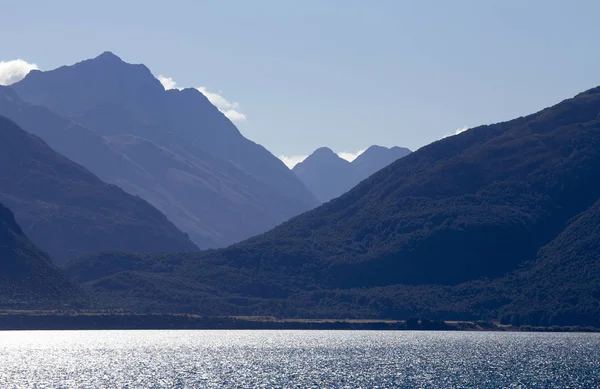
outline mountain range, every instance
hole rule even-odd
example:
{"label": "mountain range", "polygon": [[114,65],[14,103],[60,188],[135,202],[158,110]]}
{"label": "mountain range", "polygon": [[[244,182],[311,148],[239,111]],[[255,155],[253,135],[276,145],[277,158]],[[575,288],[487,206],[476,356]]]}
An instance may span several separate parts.
{"label": "mountain range", "polygon": [[292,317],[358,317],[405,318],[410,315],[447,319],[498,319],[515,324],[554,325],[584,324],[600,326],[600,250],[599,241],[600,167],[600,86],[532,115],[497,124],[481,126],[432,143],[378,171],[342,196],[288,221],[270,231],[224,249],[196,253],[143,255],[112,252],[91,255],[69,263],[64,270],[107,306],[135,310],[192,312],[238,315],[276,315]]}
{"label": "mountain range", "polygon": [[[268,151],[243,137],[233,124],[196,89],[166,91],[145,66],[127,64],[109,52],[96,58],[47,72],[34,71],[12,87],[0,87],[0,116],[0,141],[0,292],[0,306],[14,309],[84,307],[92,300],[104,308],[141,312],[297,317],[406,319],[411,316],[449,320],[496,320],[515,325],[600,325],[600,150],[600,86],[534,114],[505,122],[476,127],[426,146],[412,153],[407,149],[372,147],[350,164],[325,147],[317,150],[292,172]],[[226,245],[256,235],[220,249],[198,250]]]}
{"label": "mountain range", "polygon": [[40,137],[53,148],[89,170],[101,179],[151,203],[201,248],[221,247],[263,232],[292,217],[317,205],[317,199],[282,162],[261,146],[243,137],[236,127],[197,89],[166,90],[145,65],[129,65],[112,53],[107,52],[95,58],[49,71],[32,71],[22,81],[0,90],[0,113],[15,121],[27,131]]}
{"label": "mountain range", "polygon": [[[128,194],[116,186],[107,184],[84,168],[56,152],[38,137],[24,131],[9,119],[0,115],[0,165],[2,169],[0,176],[0,201],[15,213],[17,221],[30,239],[52,256],[57,264],[87,254],[107,250],[121,250],[137,252],[176,251],[194,251],[198,248],[160,212],[142,199]],[[53,122],[48,120],[47,125],[52,126]]]}
{"label": "mountain range", "polygon": [[315,195],[322,204],[343,194],[374,173],[395,161],[411,153],[410,149],[399,147],[393,147],[389,148],[373,145],[366,150],[351,162],[344,159],[327,147],[319,148],[303,161],[294,166],[293,171],[300,179]]}

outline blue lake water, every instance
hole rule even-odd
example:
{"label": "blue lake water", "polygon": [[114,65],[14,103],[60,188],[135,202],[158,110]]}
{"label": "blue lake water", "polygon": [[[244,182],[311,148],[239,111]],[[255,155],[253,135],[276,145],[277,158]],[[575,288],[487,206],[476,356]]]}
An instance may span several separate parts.
{"label": "blue lake water", "polygon": [[21,332],[0,332],[0,388],[321,388],[600,388],[600,334],[513,333],[475,332],[412,332],[344,331],[25,331]]}

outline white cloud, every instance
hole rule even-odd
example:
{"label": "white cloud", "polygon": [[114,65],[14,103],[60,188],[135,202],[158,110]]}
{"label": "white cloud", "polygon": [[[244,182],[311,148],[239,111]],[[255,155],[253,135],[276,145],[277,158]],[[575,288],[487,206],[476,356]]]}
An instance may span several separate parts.
{"label": "white cloud", "polygon": [[21,59],[15,59],[17,60],[5,61],[0,61],[0,84],[5,86],[10,85],[17,82],[21,80],[32,70],[39,69],[39,67],[35,64],[27,62]]}
{"label": "white cloud", "polygon": [[366,150],[364,149],[360,150],[355,153],[347,152],[341,152],[337,153],[340,157],[350,162],[351,162],[359,156]]}
{"label": "white cloud", "polygon": [[309,156],[305,155],[292,155],[290,156],[282,155],[278,157],[280,158],[279,159],[283,161],[286,166],[291,169],[297,164],[301,162],[307,158]]}
{"label": "white cloud", "polygon": [[447,138],[448,137],[457,135],[462,133],[463,132],[467,131],[469,128],[465,126],[465,127],[460,128],[456,129],[454,133],[448,133],[444,135],[441,139]]}
{"label": "white cloud", "polygon": [[[233,122],[239,122],[247,120],[247,116],[239,111],[239,103],[235,102],[231,102],[221,95],[217,93],[208,91],[206,87],[195,88],[208,98],[208,100],[224,114],[228,118]],[[160,75],[157,78],[166,90],[175,89],[181,90],[182,88],[177,86],[176,81],[171,77]]]}
{"label": "white cloud", "polygon": [[221,110],[222,113],[233,122],[237,122],[244,121],[247,119],[245,114],[233,109],[228,109],[230,110],[223,111]]}
{"label": "white cloud", "polygon": [[454,135],[457,135],[468,130],[468,127],[462,127],[464,128],[460,128],[455,131]]}
{"label": "white cloud", "polygon": [[178,89],[176,86],[178,84],[172,79],[174,78],[164,76],[160,74],[157,78],[161,83],[165,89],[165,90]]}
{"label": "white cloud", "polygon": [[232,121],[246,121],[246,116],[242,113],[238,111],[239,103],[235,102],[230,102],[220,94],[208,91],[206,87],[199,87],[198,90],[205,95],[210,102],[214,105],[227,117]]}

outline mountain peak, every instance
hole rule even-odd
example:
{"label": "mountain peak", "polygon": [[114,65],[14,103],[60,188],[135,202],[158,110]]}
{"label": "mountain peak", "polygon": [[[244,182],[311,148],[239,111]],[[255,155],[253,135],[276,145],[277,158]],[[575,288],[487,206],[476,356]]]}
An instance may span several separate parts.
{"label": "mountain peak", "polygon": [[92,111],[104,105],[111,104],[123,107],[130,111],[142,116],[139,100],[144,101],[150,108],[146,110],[153,114],[160,105],[164,89],[160,83],[146,66],[141,64],[129,64],[111,52],[107,51],[92,59],[88,59],[69,66],[63,66],[53,70],[28,74],[23,80],[11,86],[23,100],[36,105],[44,105],[60,115],[69,116],[79,113]]}
{"label": "mountain peak", "polygon": [[377,145],[373,145],[351,162],[344,159],[327,147],[322,147],[316,150],[302,162],[296,165],[292,170],[316,196],[322,202],[326,202],[344,193],[367,177],[398,159],[410,153],[408,149],[397,147],[389,148]]}
{"label": "mountain peak", "polygon": [[393,162],[397,159],[405,156],[411,153],[409,149],[402,147],[395,146],[390,148],[377,145],[373,145],[368,148],[352,162],[355,165],[374,165],[372,166],[365,166],[366,169],[364,178],[385,166]]}
{"label": "mountain peak", "polygon": [[329,155],[329,156],[333,155],[337,156],[337,154],[331,149],[327,147],[321,147],[317,149],[310,155],[313,156],[324,156]]}
{"label": "mountain peak", "polygon": [[296,172],[306,168],[308,166],[315,166],[313,167],[322,166],[323,164],[332,165],[330,164],[345,165],[350,164],[350,163],[338,155],[332,150],[328,147],[320,147],[314,151],[303,161],[299,163],[292,169]]}
{"label": "mountain peak", "polygon": [[95,60],[107,61],[118,62],[123,62],[121,58],[113,53],[109,51],[105,51],[94,59]]}
{"label": "mountain peak", "polygon": [[294,167],[293,171],[298,171],[308,166],[312,166],[316,167],[325,164],[332,165],[330,164],[341,165],[347,165],[350,163],[342,158],[331,149],[327,147],[320,147],[312,153],[303,161],[299,163]]}
{"label": "mountain peak", "polygon": [[390,149],[387,149],[389,148],[383,146],[377,145],[372,145],[366,149],[362,154],[372,153],[377,152],[384,152]]}

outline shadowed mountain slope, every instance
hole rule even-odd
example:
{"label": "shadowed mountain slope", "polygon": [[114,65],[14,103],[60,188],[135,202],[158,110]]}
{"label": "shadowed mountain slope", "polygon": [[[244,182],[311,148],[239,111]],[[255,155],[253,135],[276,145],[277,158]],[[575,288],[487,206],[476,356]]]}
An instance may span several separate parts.
{"label": "shadowed mountain slope", "polygon": [[32,244],[16,222],[12,213],[9,209],[0,204],[0,308],[22,309],[26,308],[49,309],[76,307],[85,305],[87,300],[80,288],[72,284],[52,263],[48,255]]}
{"label": "shadowed mountain slope", "polygon": [[157,210],[145,201],[130,195],[113,185],[106,184],[82,167],[54,151],[39,138],[24,131],[7,118],[0,116],[0,163],[2,170],[0,177],[0,201],[9,206],[15,213],[17,220],[27,235],[51,255],[57,263],[85,254],[111,249],[129,250],[139,252],[168,251],[193,251],[197,249],[192,242]]}

